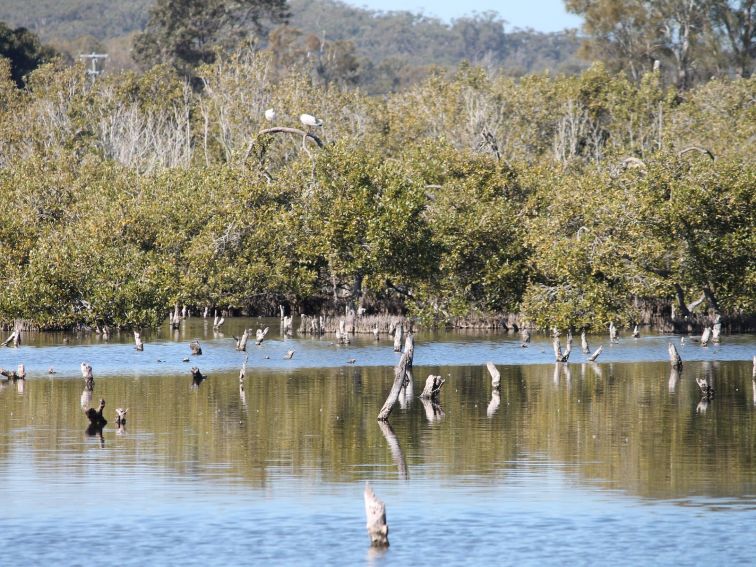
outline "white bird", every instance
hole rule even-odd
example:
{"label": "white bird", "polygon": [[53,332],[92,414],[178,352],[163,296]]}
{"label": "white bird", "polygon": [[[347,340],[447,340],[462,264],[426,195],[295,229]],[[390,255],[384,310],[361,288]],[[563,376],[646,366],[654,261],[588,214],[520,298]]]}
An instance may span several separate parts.
{"label": "white bird", "polygon": [[264,115],[266,120],[270,121],[274,121],[275,120],[277,115],[276,114],[275,110],[272,108],[268,108],[270,109],[265,110]]}
{"label": "white bird", "polygon": [[300,114],[300,120],[303,125],[313,127],[319,127],[323,125],[323,121],[311,115],[307,114]]}
{"label": "white bird", "polygon": [[295,352],[294,350],[289,350],[285,356],[283,357],[286,359],[291,359],[293,356]]}

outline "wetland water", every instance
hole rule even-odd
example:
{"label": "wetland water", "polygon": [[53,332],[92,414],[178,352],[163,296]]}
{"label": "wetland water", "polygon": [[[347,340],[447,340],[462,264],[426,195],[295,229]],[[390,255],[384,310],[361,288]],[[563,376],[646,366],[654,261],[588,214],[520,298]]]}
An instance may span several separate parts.
{"label": "wetland water", "polygon": [[[567,365],[555,368],[549,338],[536,336],[528,349],[520,348],[518,337],[501,332],[416,334],[414,386],[418,395],[429,372],[446,378],[439,408],[409,397],[394,409],[387,428],[375,419],[391,385],[396,355],[388,338],[357,337],[351,346],[333,346],[333,336],[280,338],[277,320],[229,319],[222,335],[201,319],[189,319],[177,335],[165,329],[145,337],[145,352],[135,352],[130,334],[116,335],[106,344],[95,335],[25,334],[21,348],[0,348],[0,367],[26,363],[28,380],[0,387],[0,565],[228,565],[635,564],[673,565],[752,564],[756,561],[756,386],[752,380],[753,336],[723,336],[723,345],[709,348],[667,336],[623,337],[618,345],[608,345],[607,337],[589,337],[592,348],[605,344],[598,364],[585,364],[578,347]],[[391,547],[382,552],[370,550],[361,491],[368,479],[386,505]],[[88,422],[80,407],[83,385],[78,364],[92,363],[95,378],[94,401],[105,398],[108,423],[101,437],[85,435]],[[242,393],[237,375],[244,356],[234,351],[233,335],[261,324],[272,326],[261,348],[249,343],[248,376]],[[686,364],[680,376],[671,375],[665,346],[670,339],[676,343]],[[702,402],[695,378],[707,375],[713,380],[715,398]],[[484,364],[494,360],[501,372],[501,390],[497,399]],[[130,407],[125,431],[116,431],[114,407]],[[196,364],[209,378],[193,390],[189,369]],[[204,355],[191,358],[188,342],[198,336]]]}

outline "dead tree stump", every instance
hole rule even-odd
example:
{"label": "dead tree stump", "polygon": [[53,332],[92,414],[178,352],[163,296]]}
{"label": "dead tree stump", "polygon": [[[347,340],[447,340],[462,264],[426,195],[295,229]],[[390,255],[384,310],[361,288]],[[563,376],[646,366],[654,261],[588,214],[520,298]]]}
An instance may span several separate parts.
{"label": "dead tree stump", "polygon": [[413,336],[410,332],[405,339],[405,350],[398,364],[395,368],[395,376],[392,388],[385,402],[378,415],[378,420],[387,420],[399,396],[400,391],[404,385],[407,370],[411,368],[414,351],[414,340]]}
{"label": "dead tree stump", "polygon": [[385,547],[389,546],[388,535],[389,530],[386,519],[385,503],[379,500],[368,483],[366,483],[364,494],[365,507],[367,522],[367,530],[371,541],[371,545],[377,547]]}
{"label": "dead tree stump", "polygon": [[92,366],[86,362],[82,362],[80,366],[83,377],[85,381],[85,390],[91,392],[94,388],[94,382]]}
{"label": "dead tree stump", "polygon": [[679,371],[682,370],[683,364],[682,360],[675,346],[670,342],[668,345],[668,352],[671,366]]}
{"label": "dead tree stump", "polygon": [[144,346],[143,341],[142,341],[140,332],[135,330],[134,332],[135,348],[138,351],[142,351],[144,350]]}

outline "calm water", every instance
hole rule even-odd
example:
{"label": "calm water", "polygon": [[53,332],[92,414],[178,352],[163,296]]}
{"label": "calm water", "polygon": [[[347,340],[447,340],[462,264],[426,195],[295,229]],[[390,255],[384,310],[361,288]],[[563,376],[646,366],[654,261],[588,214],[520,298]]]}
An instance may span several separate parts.
{"label": "calm water", "polygon": [[[500,333],[418,334],[413,375],[416,394],[430,372],[447,378],[437,407],[410,396],[395,408],[387,427],[375,419],[393,380],[392,366],[399,359],[387,339],[359,338],[350,346],[333,346],[333,338],[280,338],[276,319],[262,347],[251,345],[244,391],[239,388],[238,371],[244,356],[234,351],[232,336],[258,320],[229,320],[222,336],[200,319],[192,319],[175,335],[166,329],[146,337],[145,352],[134,352],[130,335],[115,336],[107,344],[94,336],[26,335],[24,347],[0,349],[0,367],[11,368],[24,361],[29,379],[0,388],[0,565],[147,565],[303,564],[307,565],[554,564],[754,564],[756,560],[756,393],[750,359],[756,351],[754,336],[725,336],[722,346],[705,348],[670,337],[649,336],[609,346],[605,337],[590,337],[591,347],[606,343],[598,364],[585,364],[578,349],[570,364],[555,368],[549,340],[536,337],[529,349],[520,348],[517,336]],[[361,491],[368,479],[386,505],[392,546],[383,553],[370,550]],[[93,403],[104,397],[109,422],[101,436],[86,435],[87,420],[81,409],[83,381],[78,368],[81,361],[92,363],[96,382]],[[674,339],[686,364],[680,376],[671,375],[665,348]],[[503,374],[500,394],[493,394],[484,362],[494,360]],[[706,375],[714,381],[715,398],[702,401],[694,378]],[[116,429],[114,407],[130,407],[125,431]],[[192,389],[189,368],[195,364],[210,378]],[[204,355],[191,358],[188,342],[196,336],[202,344]],[[295,357],[285,361],[282,355],[293,348]]]}

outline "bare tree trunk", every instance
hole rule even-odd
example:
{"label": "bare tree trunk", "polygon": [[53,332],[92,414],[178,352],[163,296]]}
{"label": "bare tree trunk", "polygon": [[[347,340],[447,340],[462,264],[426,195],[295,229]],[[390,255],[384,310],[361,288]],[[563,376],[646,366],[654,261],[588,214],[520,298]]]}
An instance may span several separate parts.
{"label": "bare tree trunk", "polygon": [[486,365],[488,370],[491,375],[492,379],[492,387],[498,390],[500,387],[500,373],[496,367],[492,362],[487,362]]}
{"label": "bare tree trunk", "polygon": [[394,352],[401,352],[401,347],[403,335],[403,326],[402,322],[398,322],[394,330]]}
{"label": "bare tree trunk", "polygon": [[441,388],[446,381],[440,376],[429,375],[426,381],[424,389],[420,396],[421,399],[437,400],[439,396]]}
{"label": "bare tree trunk", "polygon": [[391,390],[383,406],[378,415],[378,420],[387,420],[399,396],[400,391],[404,385],[407,369],[412,367],[412,362],[414,351],[414,341],[413,334],[408,333],[405,342],[405,349],[400,361],[395,369],[395,379]]}
{"label": "bare tree trunk", "polygon": [[674,345],[670,342],[668,345],[668,350],[670,361],[671,366],[676,369],[681,370],[683,366],[682,360],[677,350]]}
{"label": "bare tree trunk", "polygon": [[369,534],[372,546],[379,547],[385,547],[389,546],[388,535],[389,530],[386,519],[385,503],[379,500],[368,483],[365,484],[364,496],[368,534]]}

